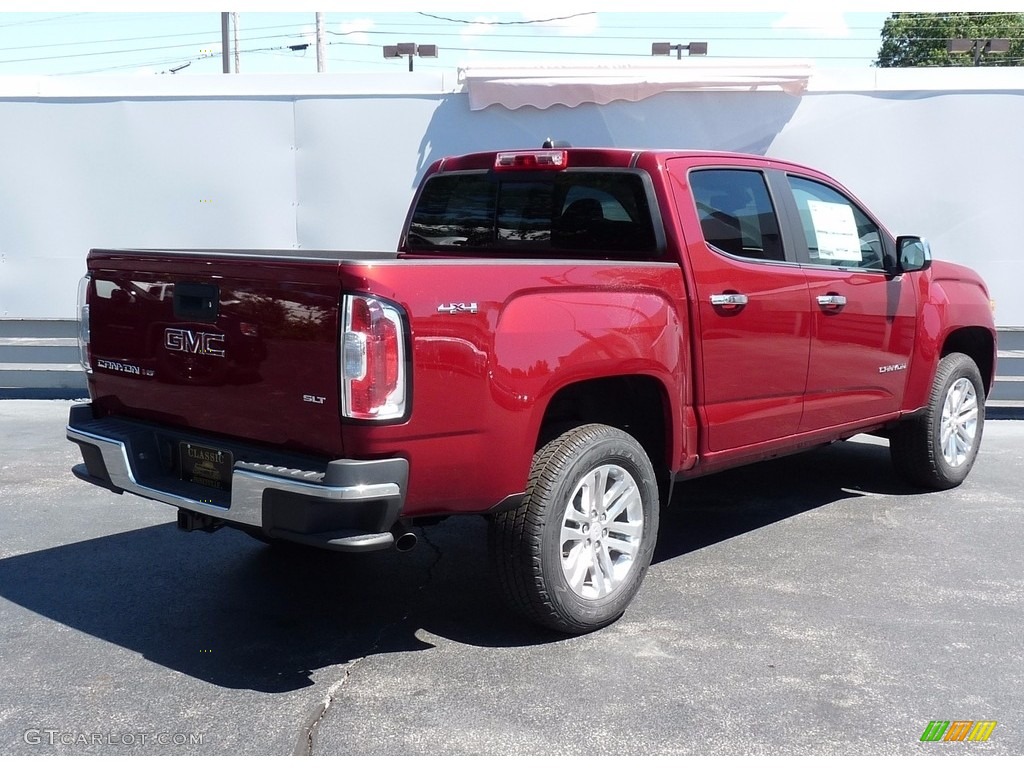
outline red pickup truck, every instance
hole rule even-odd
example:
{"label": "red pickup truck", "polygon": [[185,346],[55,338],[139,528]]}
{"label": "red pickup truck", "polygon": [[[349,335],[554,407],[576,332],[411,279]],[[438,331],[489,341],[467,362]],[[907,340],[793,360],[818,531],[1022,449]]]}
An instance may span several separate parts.
{"label": "red pickup truck", "polygon": [[416,194],[396,253],[91,250],[81,293],[81,342],[92,402],[72,407],[66,434],[83,452],[74,474],[111,492],[129,492],[176,506],[183,529],[239,528],[267,541],[286,540],[345,552],[414,545],[411,525],[465,512],[488,515],[497,577],[512,606],[534,621],[568,633],[588,632],[618,619],[639,587],[651,560],[662,505],[677,481],[871,432],[888,436],[895,467],[910,483],[938,490],[961,484],[975,462],[995,366],[995,329],[984,282],[971,269],[933,260],[920,237],[893,237],[847,190],[822,173],[787,162],[729,153],[549,147],[444,158],[431,165]]}

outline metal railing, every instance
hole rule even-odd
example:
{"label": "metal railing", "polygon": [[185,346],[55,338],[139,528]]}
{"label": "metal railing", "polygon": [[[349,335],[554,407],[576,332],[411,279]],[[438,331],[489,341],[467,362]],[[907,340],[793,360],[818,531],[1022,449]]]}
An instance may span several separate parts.
{"label": "metal railing", "polygon": [[[77,342],[77,322],[72,320],[2,320],[0,324],[0,397],[19,398],[76,398],[86,396],[86,380],[80,366]],[[988,401],[989,415],[998,418],[1024,418],[1024,328],[1000,328],[998,334],[998,355],[996,383]]]}

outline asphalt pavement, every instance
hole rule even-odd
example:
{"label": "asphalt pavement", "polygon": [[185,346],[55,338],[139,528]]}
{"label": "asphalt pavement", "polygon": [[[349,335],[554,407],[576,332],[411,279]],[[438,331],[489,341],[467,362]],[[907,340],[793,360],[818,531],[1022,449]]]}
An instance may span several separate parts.
{"label": "asphalt pavement", "polygon": [[[1024,422],[989,421],[975,470],[960,489],[922,494],[896,479],[884,441],[868,437],[678,485],[671,507],[664,513],[655,561],[637,598],[620,622],[596,633],[571,639],[524,624],[501,604],[486,547],[486,522],[477,518],[452,519],[424,530],[414,551],[351,555],[266,546],[236,531],[180,533],[171,506],[104,491],[74,479],[69,470],[81,457],[63,435],[69,401],[0,400],[0,750],[5,755],[1017,755],[1024,753],[1024,459]],[[931,721],[996,721],[987,741],[920,741]]]}

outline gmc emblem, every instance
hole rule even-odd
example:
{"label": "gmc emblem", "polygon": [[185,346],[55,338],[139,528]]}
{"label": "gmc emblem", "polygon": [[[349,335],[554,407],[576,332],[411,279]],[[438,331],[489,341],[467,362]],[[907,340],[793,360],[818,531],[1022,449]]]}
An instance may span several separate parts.
{"label": "gmc emblem", "polygon": [[225,352],[223,345],[225,337],[223,333],[211,333],[172,328],[166,328],[165,333],[164,345],[168,350],[225,358]]}

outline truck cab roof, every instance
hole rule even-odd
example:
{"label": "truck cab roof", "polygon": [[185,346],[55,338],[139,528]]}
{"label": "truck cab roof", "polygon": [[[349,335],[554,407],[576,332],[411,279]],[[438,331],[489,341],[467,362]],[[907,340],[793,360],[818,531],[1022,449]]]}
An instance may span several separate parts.
{"label": "truck cab roof", "polygon": [[658,164],[667,158],[691,158],[696,160],[730,162],[740,161],[744,164],[753,164],[769,167],[783,166],[821,175],[812,169],[791,162],[754,154],[713,150],[689,149],[659,149],[587,147],[555,147],[487,151],[445,157],[435,162],[430,169],[430,173],[493,169],[499,156],[534,157],[550,157],[558,153],[564,153],[564,164],[550,169],[607,167],[611,168],[628,168],[652,162]]}

